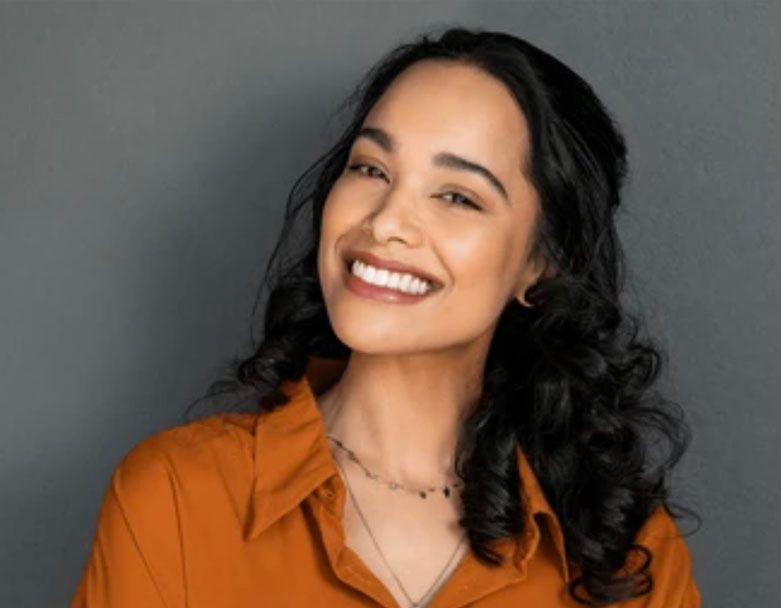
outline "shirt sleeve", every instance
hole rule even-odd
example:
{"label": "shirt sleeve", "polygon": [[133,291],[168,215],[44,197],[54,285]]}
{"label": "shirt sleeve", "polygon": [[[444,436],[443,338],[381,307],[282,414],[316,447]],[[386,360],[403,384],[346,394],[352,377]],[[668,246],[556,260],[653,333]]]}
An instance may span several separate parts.
{"label": "shirt sleeve", "polygon": [[674,520],[661,505],[652,514],[638,533],[637,542],[651,550],[653,557],[650,568],[655,586],[650,593],[621,604],[622,608],[701,608],[702,602],[700,592],[693,575],[692,560],[691,553]]}
{"label": "shirt sleeve", "polygon": [[122,460],[113,473],[100,508],[93,539],[91,552],[69,608],[177,608],[185,606],[180,529],[177,509],[175,480],[163,455],[152,446],[152,441],[147,439],[134,447]]}

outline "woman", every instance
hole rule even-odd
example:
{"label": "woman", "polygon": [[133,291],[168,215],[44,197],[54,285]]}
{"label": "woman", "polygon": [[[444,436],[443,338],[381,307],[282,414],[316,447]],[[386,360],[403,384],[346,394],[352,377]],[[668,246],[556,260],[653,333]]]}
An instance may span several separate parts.
{"label": "woman", "polygon": [[[294,187],[283,232],[267,268],[269,295],[263,339],[252,356],[238,363],[231,381],[215,383],[209,395],[247,393],[255,406],[248,412],[216,413],[154,435],[135,446],[117,467],[101,508],[92,554],[71,606],[483,606],[557,606],[696,607],[701,603],[688,552],[668,505],[668,477],[690,437],[679,408],[650,390],[660,370],[661,354],[651,341],[638,338],[638,323],[618,302],[625,271],[614,219],[626,170],[626,150],[621,134],[588,84],[556,59],[510,34],[453,28],[437,37],[430,33],[393,50],[372,69],[353,94],[355,114],[339,141]],[[312,223],[302,249],[272,271],[302,209],[312,209]]]}

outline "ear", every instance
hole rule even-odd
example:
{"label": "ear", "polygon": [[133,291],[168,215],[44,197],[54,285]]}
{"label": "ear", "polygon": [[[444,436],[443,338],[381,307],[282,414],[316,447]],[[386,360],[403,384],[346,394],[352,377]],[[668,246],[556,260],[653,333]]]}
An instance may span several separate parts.
{"label": "ear", "polygon": [[532,305],[527,302],[525,298],[526,291],[534,284],[541,280],[551,278],[557,274],[557,271],[554,264],[548,260],[545,256],[540,253],[529,260],[526,265],[523,271],[514,291],[513,296],[521,305],[528,308],[532,308]]}

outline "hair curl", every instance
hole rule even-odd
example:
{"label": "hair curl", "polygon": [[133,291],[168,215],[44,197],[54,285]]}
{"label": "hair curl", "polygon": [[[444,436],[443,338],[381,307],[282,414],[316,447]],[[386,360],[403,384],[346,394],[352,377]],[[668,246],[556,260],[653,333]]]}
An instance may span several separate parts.
{"label": "hair curl", "polygon": [[[454,27],[437,36],[431,31],[397,47],[373,66],[339,108],[354,108],[352,118],[336,143],[298,178],[289,194],[281,235],[266,266],[264,286],[270,291],[265,309],[263,337],[250,357],[233,359],[229,375],[211,384],[206,397],[248,392],[252,409],[270,410],[285,404],[286,396],[278,390],[283,380],[301,378],[309,355],[348,358],[350,349],[337,338],[329,323],[317,273],[317,255],[323,205],[332,186],[342,172],[353,141],[368,112],[398,74],[413,63],[426,59],[463,62],[479,67],[503,82],[514,96],[528,123],[531,139],[528,173],[541,199],[542,216],[535,233],[534,252],[542,251],[558,272],[533,284],[525,294],[530,309],[513,300],[502,311],[487,358],[483,394],[463,427],[457,450],[457,472],[464,482],[462,524],[476,558],[495,566],[501,558],[487,546],[491,541],[521,533],[523,522],[514,452],[519,441],[562,525],[568,558],[580,571],[568,589],[577,602],[598,606],[646,594],[653,588],[650,550],[634,542],[639,529],[657,505],[663,505],[672,516],[668,476],[688,446],[691,434],[680,406],[651,390],[664,362],[664,353],[651,339],[639,337],[640,321],[621,306],[619,296],[625,280],[625,261],[613,221],[627,169],[625,139],[588,83],[561,62],[524,40],[505,33]],[[297,218],[308,208],[312,213],[302,249],[285,258]],[[634,572],[623,571],[630,553],[642,558]]]}

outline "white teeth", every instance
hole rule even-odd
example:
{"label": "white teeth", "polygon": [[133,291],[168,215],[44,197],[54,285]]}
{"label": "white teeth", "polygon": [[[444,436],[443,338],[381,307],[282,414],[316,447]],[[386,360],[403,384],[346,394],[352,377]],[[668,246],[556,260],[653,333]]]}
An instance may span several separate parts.
{"label": "white teeth", "polygon": [[406,293],[417,294],[424,294],[431,290],[432,286],[429,282],[407,273],[401,274],[402,273],[391,272],[386,269],[379,269],[364,263],[356,259],[352,264],[350,269],[352,273],[367,282],[375,285],[398,290]]}

